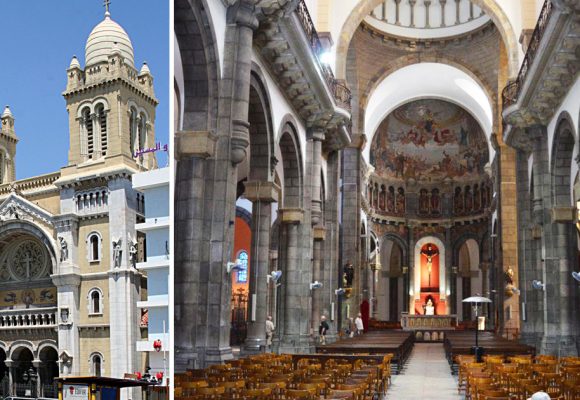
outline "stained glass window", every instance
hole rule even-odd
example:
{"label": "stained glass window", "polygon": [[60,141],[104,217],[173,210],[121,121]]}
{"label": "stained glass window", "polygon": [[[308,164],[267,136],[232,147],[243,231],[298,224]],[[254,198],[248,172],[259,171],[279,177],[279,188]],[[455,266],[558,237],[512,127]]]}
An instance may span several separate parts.
{"label": "stained glass window", "polygon": [[242,267],[241,269],[237,271],[237,282],[240,283],[246,283],[247,281],[248,258],[248,254],[247,251],[243,250],[241,251],[240,251],[237,258],[238,258]]}

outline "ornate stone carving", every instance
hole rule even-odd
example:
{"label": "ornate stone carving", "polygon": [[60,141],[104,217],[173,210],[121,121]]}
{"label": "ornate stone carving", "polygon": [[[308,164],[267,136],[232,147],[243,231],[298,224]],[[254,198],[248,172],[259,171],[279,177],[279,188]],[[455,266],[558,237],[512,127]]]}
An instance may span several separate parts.
{"label": "ornate stone carving", "polygon": [[68,253],[68,245],[65,239],[61,236],[58,237],[58,238],[60,245],[60,262],[63,262],[67,260],[69,256]]}
{"label": "ornate stone carving", "polygon": [[121,266],[122,260],[122,238],[120,238],[116,241],[112,241],[113,256],[114,266],[115,268],[119,268]]}

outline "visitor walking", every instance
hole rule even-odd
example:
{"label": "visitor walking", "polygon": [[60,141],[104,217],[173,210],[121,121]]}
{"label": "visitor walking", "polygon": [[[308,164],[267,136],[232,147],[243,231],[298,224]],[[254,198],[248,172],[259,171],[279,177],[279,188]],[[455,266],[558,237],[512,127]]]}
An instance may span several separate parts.
{"label": "visitor walking", "polygon": [[361,313],[358,313],[356,320],[355,318],[356,335],[360,335],[364,333],[364,326]]}
{"label": "visitor walking", "polygon": [[326,318],[323,314],[320,319],[319,332],[319,336],[320,344],[324,345],[325,343],[326,345],[326,334],[329,329],[329,325],[326,320]]}
{"label": "visitor walking", "polygon": [[268,349],[271,349],[272,343],[273,331],[274,333],[275,326],[272,320],[272,316],[267,316],[267,319],[265,324],[266,336],[266,351],[268,351]]}

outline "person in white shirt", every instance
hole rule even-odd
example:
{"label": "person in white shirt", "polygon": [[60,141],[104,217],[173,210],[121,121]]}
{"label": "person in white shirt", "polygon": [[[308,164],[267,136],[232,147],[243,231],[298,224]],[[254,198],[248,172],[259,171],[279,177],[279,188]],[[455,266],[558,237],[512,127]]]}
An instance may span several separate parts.
{"label": "person in white shirt", "polygon": [[527,399],[530,400],[550,400],[551,398],[548,394],[542,391],[541,391],[533,394],[531,398]]}
{"label": "person in white shirt", "polygon": [[355,320],[356,334],[359,335],[363,334],[364,332],[364,326],[361,313],[360,312],[357,316],[357,317]]}
{"label": "person in white shirt", "polygon": [[274,323],[272,321],[272,316],[268,316],[266,322],[266,349],[267,349],[272,346],[272,341],[273,333],[275,329]]}

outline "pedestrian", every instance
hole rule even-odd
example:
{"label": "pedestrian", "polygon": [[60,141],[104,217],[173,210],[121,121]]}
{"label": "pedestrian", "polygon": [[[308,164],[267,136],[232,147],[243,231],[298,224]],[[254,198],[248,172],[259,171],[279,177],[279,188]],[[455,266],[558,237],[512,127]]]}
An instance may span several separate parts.
{"label": "pedestrian", "polygon": [[357,317],[355,320],[356,331],[356,335],[360,335],[364,333],[364,326],[361,313],[358,313]]}
{"label": "pedestrian", "polygon": [[326,334],[329,329],[329,325],[326,320],[326,318],[323,314],[320,319],[319,332],[319,336],[320,344],[324,345],[325,343],[326,345]]}
{"label": "pedestrian", "polygon": [[272,341],[273,333],[275,329],[275,326],[272,320],[272,316],[267,316],[266,325],[265,327],[266,331],[266,350],[272,346]]}
{"label": "pedestrian", "polygon": [[354,320],[351,316],[351,318],[348,318],[348,322],[349,326],[348,329],[349,333],[349,337],[353,338],[356,332],[356,326],[354,322]]}

